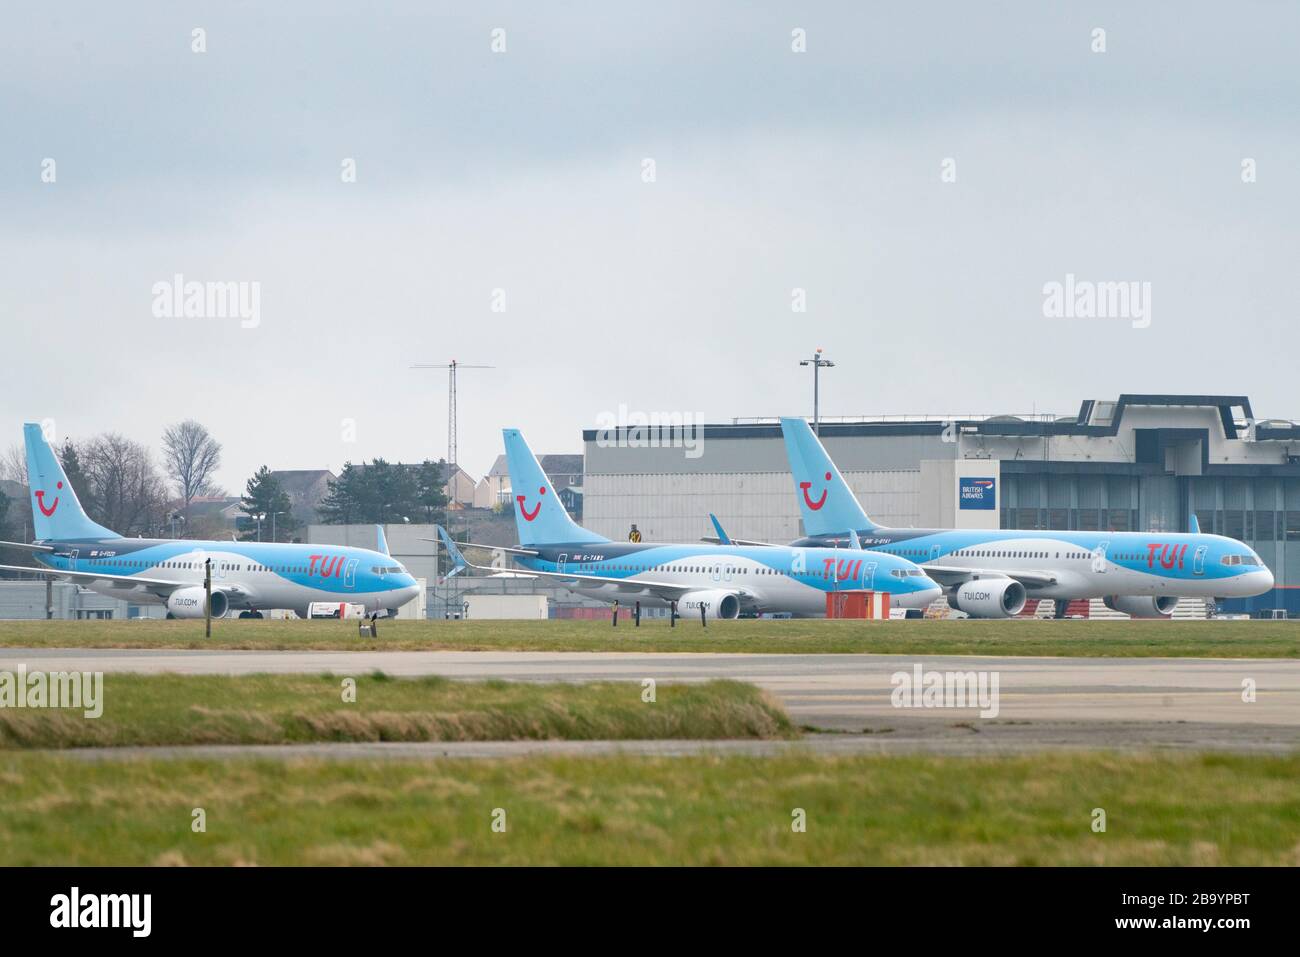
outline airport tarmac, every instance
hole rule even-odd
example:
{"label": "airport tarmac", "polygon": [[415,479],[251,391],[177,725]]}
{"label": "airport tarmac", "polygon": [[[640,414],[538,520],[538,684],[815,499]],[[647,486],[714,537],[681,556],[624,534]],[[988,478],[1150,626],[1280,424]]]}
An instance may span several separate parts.
{"label": "airport tarmac", "polygon": [[[832,734],[809,737],[807,747],[865,752],[902,750],[971,753],[1081,747],[1143,747],[1284,752],[1300,748],[1300,659],[1083,658],[786,654],[764,655],[690,653],[392,652],[0,649],[0,670],[25,664],[29,670],[201,674],[310,673],[364,674],[378,670],[395,676],[440,675],[453,678],[534,681],[700,681],[723,678],[753,683],[776,694],[797,724]],[[917,664],[926,672],[984,673],[989,683],[997,676],[997,716],[982,716],[980,707],[897,707],[891,698],[897,673],[913,676]],[[678,742],[627,742],[651,753],[668,748],[697,750],[701,745]],[[497,755],[497,745],[460,748],[466,757]],[[569,744],[591,749],[592,742],[544,742],[546,748]],[[453,751],[459,746],[435,744],[428,749]],[[1242,692],[1253,681],[1254,701]],[[781,743],[763,743],[758,748],[788,747]]]}

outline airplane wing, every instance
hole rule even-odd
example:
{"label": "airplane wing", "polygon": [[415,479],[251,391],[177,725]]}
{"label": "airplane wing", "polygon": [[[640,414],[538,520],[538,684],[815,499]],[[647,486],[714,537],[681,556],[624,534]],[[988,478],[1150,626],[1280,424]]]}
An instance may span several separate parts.
{"label": "airplane wing", "polygon": [[[690,592],[700,590],[701,586],[641,580],[633,580],[608,576],[569,572],[552,572],[515,568],[510,571],[523,576],[542,578],[594,585],[614,585],[619,594],[631,598],[641,595],[652,595],[668,601],[677,601]],[[467,566],[483,571],[497,573],[502,570],[473,564],[466,561]],[[748,598],[743,589],[732,589],[739,597]]]}
{"label": "airplane wing", "polygon": [[1051,586],[1058,582],[1057,576],[1051,572],[994,569],[936,565],[923,563],[919,566],[940,585],[951,586],[982,577],[1000,577],[1011,578],[1030,588]]}
{"label": "airplane wing", "polygon": [[728,537],[726,541],[716,536],[701,537],[700,541],[715,544],[725,544],[739,546],[766,547],[781,547],[773,543],[758,541],[741,539]]}
{"label": "airplane wing", "polygon": [[699,585],[689,586],[672,583],[625,579],[616,577],[567,572],[546,572],[517,568],[513,570],[522,575],[547,578],[564,581],[572,581],[594,585],[615,585],[618,592],[632,597],[638,594],[651,594],[666,600],[677,600],[689,592],[701,590]]}
{"label": "airplane wing", "polygon": [[0,541],[0,548],[11,548],[30,551],[49,552],[56,550],[51,546],[34,544],[27,544],[15,542],[4,541]]}
{"label": "airplane wing", "polygon": [[[699,586],[686,586],[673,583],[626,579],[608,576],[569,572],[548,572],[514,567],[511,572],[522,576],[596,585],[613,585],[619,595],[634,598],[639,595],[651,595],[669,601],[676,601],[689,592],[699,590]],[[499,574],[503,569],[478,565],[468,561],[453,542],[448,548],[450,556],[456,567],[454,574],[464,568],[469,568]],[[502,550],[519,554],[536,555],[535,551],[509,548]],[[749,600],[749,595],[742,589],[733,589],[741,599]],[[439,527],[439,535],[446,535],[445,531]],[[479,546],[490,548],[494,546]]]}
{"label": "airplane wing", "polygon": [[[131,575],[120,575],[102,572],[74,571],[41,567],[0,565],[0,571],[10,571],[43,574],[88,585],[98,581],[118,587],[135,587],[162,597],[166,596],[176,589],[201,584],[190,581],[175,581]],[[240,600],[245,596],[245,591],[237,585],[213,582],[213,590],[224,592],[233,599]]]}
{"label": "airplane wing", "polygon": [[[498,551],[510,554],[516,554],[534,557],[541,555],[539,551],[526,548],[483,544],[468,542],[454,543],[460,548],[473,548],[491,551]],[[431,539],[425,538],[420,540],[432,542],[441,542],[441,539]]]}

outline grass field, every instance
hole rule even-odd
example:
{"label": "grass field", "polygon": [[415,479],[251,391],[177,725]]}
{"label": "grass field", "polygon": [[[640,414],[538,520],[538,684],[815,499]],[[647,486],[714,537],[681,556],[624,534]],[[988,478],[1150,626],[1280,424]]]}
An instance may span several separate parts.
{"label": "grass field", "polygon": [[0,709],[0,748],[54,748],[140,745],[267,744],[331,741],[455,741],[569,739],[594,740],[758,738],[794,737],[798,734],[779,704],[754,686],[725,681],[658,687],[652,703],[643,702],[641,685],[629,683],[551,684],[453,681],[438,677],[399,679],[378,675],[355,678],[355,701],[344,702],[343,678],[326,675],[203,676],[107,674],[104,678],[102,716],[87,720],[83,710]]}
{"label": "grass field", "polygon": [[[143,761],[84,763],[66,758],[8,752],[0,757],[0,865],[63,864],[923,864],[1300,865],[1300,758],[1068,755],[989,759],[870,757],[517,759],[507,761],[361,762]],[[1106,833],[1092,831],[1095,807],[1106,811]],[[806,812],[806,834],[791,830],[796,808]],[[194,808],[204,809],[206,833],[192,831]],[[494,809],[504,809],[505,833],[492,831]]]}
{"label": "grass field", "polygon": [[354,622],[221,620],[214,623],[213,638],[204,639],[203,621],[0,621],[0,647],[37,648],[69,647],[300,650],[505,650],[681,652],[958,654],[1047,656],[1300,657],[1300,621],[1036,621],[921,620],[882,622],[808,619],[714,622],[704,629],[696,622],[683,621],[671,629],[665,620],[646,621],[639,629],[624,620],[615,630],[608,622],[567,620],[537,621],[381,622],[378,639],[360,639]]}

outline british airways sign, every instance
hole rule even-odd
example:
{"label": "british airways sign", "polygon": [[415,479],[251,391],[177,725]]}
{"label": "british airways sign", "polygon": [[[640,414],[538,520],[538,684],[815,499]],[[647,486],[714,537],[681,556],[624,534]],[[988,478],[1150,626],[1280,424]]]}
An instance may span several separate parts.
{"label": "british airways sign", "polygon": [[991,477],[961,477],[959,481],[959,508],[963,510],[994,510],[996,506],[996,480]]}

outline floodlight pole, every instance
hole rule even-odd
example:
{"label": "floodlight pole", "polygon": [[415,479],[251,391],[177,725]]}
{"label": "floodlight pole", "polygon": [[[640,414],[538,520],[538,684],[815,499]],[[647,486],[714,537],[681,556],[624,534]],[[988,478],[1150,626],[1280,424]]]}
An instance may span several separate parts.
{"label": "floodlight pole", "polygon": [[815,434],[819,435],[819,374],[822,367],[834,367],[835,363],[828,359],[823,358],[820,346],[809,359],[800,360],[800,366],[812,365],[814,372],[814,401],[813,430]]}

